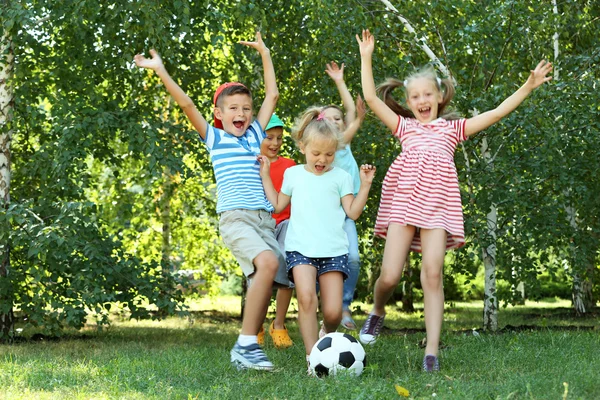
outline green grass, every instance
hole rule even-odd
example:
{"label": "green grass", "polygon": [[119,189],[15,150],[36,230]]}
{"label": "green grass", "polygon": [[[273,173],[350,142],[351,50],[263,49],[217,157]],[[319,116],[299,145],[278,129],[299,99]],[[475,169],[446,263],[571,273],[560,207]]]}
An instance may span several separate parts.
{"label": "green grass", "polygon": [[[204,299],[193,304],[193,318],[172,318],[162,321],[115,321],[108,330],[98,332],[90,328],[67,339],[26,342],[0,346],[0,399],[19,399],[382,399],[399,398],[394,385],[405,387],[414,399],[600,399],[600,335],[597,318],[576,319],[568,312],[568,303],[529,303],[525,306],[507,308],[500,311],[501,326],[536,325],[540,328],[505,330],[501,334],[471,333],[481,325],[481,303],[455,304],[447,309],[442,340],[445,346],[441,353],[442,372],[434,375],[420,372],[423,350],[417,345],[425,336],[424,332],[405,334],[404,328],[423,329],[422,313],[404,314],[390,307],[386,323],[387,331],[375,345],[366,348],[369,365],[361,377],[311,378],[305,375],[304,351],[296,323],[291,318],[288,327],[296,345],[288,350],[275,350],[267,336],[266,352],[278,369],[273,373],[251,371],[239,373],[229,365],[229,352],[239,331],[239,298]],[[365,319],[358,311],[355,315],[359,325]],[[565,325],[581,327],[566,330]]]}

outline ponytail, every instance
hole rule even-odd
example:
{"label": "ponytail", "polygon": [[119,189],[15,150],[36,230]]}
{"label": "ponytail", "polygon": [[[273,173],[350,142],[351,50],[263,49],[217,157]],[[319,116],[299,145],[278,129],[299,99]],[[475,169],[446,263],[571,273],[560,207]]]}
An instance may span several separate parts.
{"label": "ponytail", "polygon": [[301,116],[297,118],[292,129],[292,138],[298,146],[302,145],[306,146],[315,135],[320,136],[325,139],[330,139],[337,142],[337,149],[343,148],[343,134],[339,130],[336,125],[323,117],[322,113],[323,108],[314,106],[307,109]]}

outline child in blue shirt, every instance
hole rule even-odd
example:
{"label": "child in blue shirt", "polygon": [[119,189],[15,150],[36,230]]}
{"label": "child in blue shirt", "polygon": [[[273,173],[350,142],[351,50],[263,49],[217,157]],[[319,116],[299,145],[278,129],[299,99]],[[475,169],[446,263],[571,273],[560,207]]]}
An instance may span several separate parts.
{"label": "child in blue shirt", "polygon": [[257,334],[265,318],[270,298],[274,278],[280,263],[286,263],[274,235],[275,222],[271,216],[273,208],[265,196],[260,177],[257,157],[260,153],[260,145],[265,136],[264,127],[268,124],[279,96],[274,69],[269,50],[258,32],[254,42],[243,41],[239,43],[256,49],[261,56],[264,70],[265,98],[256,118],[253,118],[252,94],[243,84],[231,82],[221,85],[213,97],[215,126],[211,126],[199,112],[191,99],[168,74],[158,53],[150,49],[151,59],[139,54],[134,57],[137,66],[153,70],[161,79],[167,90],[182,109],[209,150],[217,184],[217,211],[220,216],[219,229],[224,242],[236,258],[244,273],[252,282],[248,289],[241,332],[231,352],[231,362],[239,369],[273,370],[273,365],[257,342]]}

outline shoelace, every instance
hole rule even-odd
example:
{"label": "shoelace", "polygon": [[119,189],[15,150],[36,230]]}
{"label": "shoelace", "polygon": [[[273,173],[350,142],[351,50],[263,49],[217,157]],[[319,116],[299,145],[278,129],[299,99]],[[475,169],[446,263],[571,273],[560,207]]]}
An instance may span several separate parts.
{"label": "shoelace", "polygon": [[381,328],[382,323],[380,321],[384,318],[376,315],[370,315],[366,322],[366,328],[363,333],[372,335],[376,336],[379,335],[379,332]]}

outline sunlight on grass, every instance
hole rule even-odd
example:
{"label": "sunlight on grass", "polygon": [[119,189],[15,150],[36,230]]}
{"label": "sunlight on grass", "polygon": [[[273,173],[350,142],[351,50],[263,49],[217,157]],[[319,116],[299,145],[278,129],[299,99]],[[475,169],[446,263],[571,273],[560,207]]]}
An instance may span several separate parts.
{"label": "sunlight on grass", "polygon": [[[360,379],[346,378],[313,379],[306,376],[305,354],[296,320],[296,302],[289,310],[287,326],[295,345],[286,350],[277,350],[267,334],[265,351],[276,367],[274,375],[251,371],[241,374],[229,365],[229,352],[241,327],[239,296],[223,296],[189,300],[190,317],[170,317],[160,321],[127,321],[120,315],[113,316],[110,327],[102,331],[89,328],[63,339],[22,342],[0,347],[0,399],[223,399],[242,399],[249,398],[272,399],[348,398],[381,399],[397,398],[396,385],[406,388],[414,399],[432,398],[455,399],[562,398],[565,381],[569,386],[569,399],[585,399],[600,398],[600,391],[594,371],[600,370],[600,359],[596,356],[600,343],[597,318],[575,318],[568,301],[528,302],[523,305],[499,309],[500,326],[529,326],[525,329],[489,334],[480,330],[482,315],[482,303],[448,302],[446,306],[441,349],[442,375],[427,375],[420,371],[424,350],[419,346],[425,337],[422,304],[415,304],[416,313],[404,313],[398,304],[389,305],[383,334],[375,345],[365,347],[368,357],[368,366]],[[371,304],[353,303],[355,319],[360,326],[365,319]],[[267,320],[274,317],[272,304]],[[547,329],[530,329],[533,324]],[[471,332],[475,329],[481,332],[477,336]],[[357,337],[358,332],[348,332]]]}

